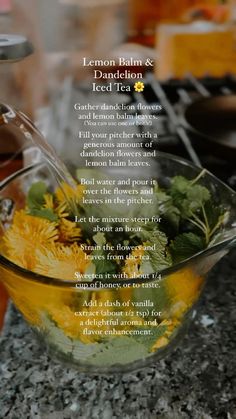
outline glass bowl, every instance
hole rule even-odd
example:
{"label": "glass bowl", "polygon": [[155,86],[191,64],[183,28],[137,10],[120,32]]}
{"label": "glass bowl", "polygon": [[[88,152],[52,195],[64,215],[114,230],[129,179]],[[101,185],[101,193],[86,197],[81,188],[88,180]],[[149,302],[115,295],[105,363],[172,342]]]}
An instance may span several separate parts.
{"label": "glass bowl", "polygon": [[[223,205],[229,212],[229,217],[222,233],[211,247],[176,265],[155,274],[146,279],[134,279],[127,281],[81,283],[42,276],[17,266],[0,254],[1,279],[15,305],[33,330],[45,345],[52,356],[74,365],[81,371],[97,373],[124,372],[141,368],[156,361],[164,356],[175,347],[192,319],[194,310],[204,287],[207,275],[212,268],[229,250],[236,243],[235,218],[236,220],[236,193],[207,171],[201,179],[201,183],[209,188],[216,205]],[[41,180],[45,182],[53,189],[56,185],[55,180],[46,164],[39,164],[21,170],[4,181],[0,188],[1,204],[10,199],[14,204],[16,209],[24,208],[28,191],[32,183]],[[158,152],[158,157],[150,160],[150,176],[156,178],[160,184],[168,185],[172,176],[181,175],[191,179],[197,176],[201,170],[181,158]],[[135,178],[144,176],[140,169],[133,169],[131,175]],[[5,216],[3,212],[4,205],[1,205],[1,219]],[[126,172],[122,170],[122,176],[127,176]]]}

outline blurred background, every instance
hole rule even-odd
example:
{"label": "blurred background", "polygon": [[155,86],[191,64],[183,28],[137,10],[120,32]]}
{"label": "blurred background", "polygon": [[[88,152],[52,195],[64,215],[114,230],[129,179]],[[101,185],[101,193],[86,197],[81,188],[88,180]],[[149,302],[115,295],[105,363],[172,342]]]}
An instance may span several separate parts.
{"label": "blurred background", "polygon": [[236,51],[235,36],[236,0],[178,0],[178,6],[174,0],[98,0],[42,0],[32,2],[31,0],[0,0],[0,33],[16,33],[26,36],[34,45],[36,53],[19,64],[1,65],[1,71],[5,77],[1,87],[2,100],[12,103],[34,117],[39,109],[51,103],[54,93],[60,89],[67,78],[72,77],[74,83],[82,80],[85,76],[81,68],[81,57],[86,56],[101,58],[124,54],[128,56],[153,56],[156,61],[156,77],[162,81],[173,78],[184,78],[188,72],[197,77],[209,76],[220,77],[230,73],[235,73],[236,67],[235,55]]}
{"label": "blurred background", "polygon": [[[0,34],[23,34],[33,45],[36,52],[18,63],[5,61],[0,63],[0,101],[11,105],[23,111],[34,121],[57,151],[64,159],[76,164],[76,146],[74,137],[79,128],[72,111],[74,102],[87,103],[91,99],[88,84],[89,72],[81,67],[82,57],[103,58],[107,59],[121,56],[138,59],[153,58],[155,62],[154,72],[144,74],[145,90],[143,94],[109,95],[96,95],[96,101],[114,103],[136,103],[141,100],[143,104],[161,103],[163,110],[152,129],[159,134],[156,149],[179,155],[207,168],[235,189],[236,183],[236,171],[235,167],[236,147],[236,0],[178,0],[101,0],[0,0]],[[22,166],[22,160],[10,134],[0,132],[0,174],[1,180]],[[0,327],[7,300],[4,290],[0,288]],[[141,71],[133,67],[131,71]]]}

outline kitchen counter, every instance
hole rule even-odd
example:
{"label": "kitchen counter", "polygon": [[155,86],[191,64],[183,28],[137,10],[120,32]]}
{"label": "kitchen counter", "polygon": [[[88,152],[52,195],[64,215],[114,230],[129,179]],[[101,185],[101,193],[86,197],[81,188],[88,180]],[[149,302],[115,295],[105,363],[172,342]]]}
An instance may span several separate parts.
{"label": "kitchen counter", "polygon": [[188,335],[182,342],[181,346],[167,358],[146,369],[126,375],[96,376],[88,376],[51,360],[34,339],[22,318],[13,307],[9,307],[3,333],[0,339],[0,419],[68,419],[72,418],[93,419],[157,419],[236,419],[236,334],[235,330],[236,318],[236,251],[234,251],[217,265],[210,277],[197,315]]}

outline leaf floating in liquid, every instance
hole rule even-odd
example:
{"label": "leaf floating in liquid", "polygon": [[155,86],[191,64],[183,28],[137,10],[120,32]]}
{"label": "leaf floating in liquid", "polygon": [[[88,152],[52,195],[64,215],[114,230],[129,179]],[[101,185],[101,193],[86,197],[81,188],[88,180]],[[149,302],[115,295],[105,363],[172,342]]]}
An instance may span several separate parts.
{"label": "leaf floating in liquid", "polygon": [[174,241],[171,243],[170,248],[171,254],[173,258],[174,263],[177,263],[183,260],[187,259],[195,254],[196,254],[205,248],[205,240],[201,237],[193,233],[185,233],[176,237]]}
{"label": "leaf floating in liquid", "polygon": [[41,182],[34,183],[31,187],[28,193],[27,200],[27,204],[30,210],[37,209],[41,209],[45,201],[45,199],[44,197],[47,192],[47,185],[43,182],[39,181]]}

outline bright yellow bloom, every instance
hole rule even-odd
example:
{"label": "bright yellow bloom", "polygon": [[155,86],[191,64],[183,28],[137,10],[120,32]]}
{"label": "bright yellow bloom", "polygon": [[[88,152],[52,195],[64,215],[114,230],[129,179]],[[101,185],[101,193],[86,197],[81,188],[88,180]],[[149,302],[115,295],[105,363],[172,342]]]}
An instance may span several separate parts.
{"label": "bright yellow bloom", "polygon": [[[151,350],[153,353],[158,349],[163,347],[168,344],[170,339],[174,332],[180,325],[184,315],[192,306],[198,298],[200,293],[203,281],[203,278],[197,275],[193,270],[189,269],[185,269],[168,276],[165,280],[166,291],[169,297],[170,301],[170,309],[168,312],[168,316],[172,316],[167,320],[163,320],[160,326],[167,326],[167,329],[163,336],[159,338],[153,346]],[[163,313],[163,315],[167,315],[167,313]]]}
{"label": "bright yellow bloom", "polygon": [[137,246],[132,252],[127,259],[126,258],[125,265],[123,271],[127,276],[129,278],[137,278],[141,276],[142,274],[140,267],[142,262],[142,258],[144,254],[145,251],[143,246]]}
{"label": "bright yellow bloom", "polygon": [[39,249],[36,250],[37,262],[34,271],[42,275],[65,280],[75,280],[75,272],[79,272],[80,274],[84,274],[89,266],[90,262],[86,257],[86,253],[75,243],[72,246],[58,245],[50,246],[49,248]]}
{"label": "bright yellow bloom", "polygon": [[53,195],[48,193],[49,194],[45,194],[44,197],[45,202],[44,206],[46,209],[50,209],[53,210],[54,208],[54,202]]}
{"label": "bright yellow bloom", "polygon": [[171,315],[177,318],[181,318],[186,311],[186,310],[190,308],[198,298],[200,293],[203,282],[203,278],[196,274],[192,269],[186,268],[186,269],[176,272],[166,278],[165,284],[167,293],[171,301],[171,305],[172,307],[171,311]]}
{"label": "bright yellow bloom", "polygon": [[143,82],[136,82],[134,86],[134,90],[137,92],[139,92],[139,93],[144,91],[145,86]]}
{"label": "bright yellow bloom", "polygon": [[164,320],[159,324],[159,327],[164,326],[168,327],[167,328],[167,329],[163,335],[159,338],[157,340],[151,349],[151,352],[154,352],[159,349],[165,346],[169,343],[170,338],[174,331],[180,324],[180,322],[176,319],[171,319],[167,320],[168,319]]}
{"label": "bright yellow bloom", "polygon": [[62,218],[66,218],[70,215],[69,214],[68,210],[67,205],[66,203],[63,203],[60,205],[56,208],[55,207],[55,211],[57,215],[60,219]]}
{"label": "bright yellow bloom", "polygon": [[15,213],[12,225],[6,233],[3,239],[4,241],[6,251],[6,255],[11,261],[20,266],[29,270],[34,270],[36,259],[36,253],[37,249],[50,246],[58,239],[58,232],[56,224],[45,219],[28,215],[23,209]]}
{"label": "bright yellow bloom", "polygon": [[73,222],[64,218],[61,219],[58,229],[59,231],[59,241],[62,242],[72,242],[80,239],[82,234],[80,229],[75,222]]}
{"label": "bright yellow bloom", "polygon": [[75,292],[72,288],[66,287],[59,287],[52,285],[39,282],[24,280],[22,275],[8,271],[3,273],[4,277],[4,281],[11,297],[17,307],[32,326],[37,326],[41,328],[43,327],[42,320],[42,315],[50,315],[51,306],[59,310],[66,305],[70,305],[74,298]]}
{"label": "bright yellow bloom", "polygon": [[66,183],[64,181],[61,185],[61,187],[56,189],[56,192],[55,192],[57,200],[58,200],[59,204],[64,204],[66,203],[66,199],[72,200],[77,203],[79,203],[81,200],[83,196],[84,188],[85,190],[84,186],[79,184],[74,188]]}
{"label": "bright yellow bloom", "polygon": [[169,343],[169,339],[168,341],[167,337],[163,336],[159,338],[156,342],[151,349],[151,352],[154,352],[161,348],[165,346]]}

